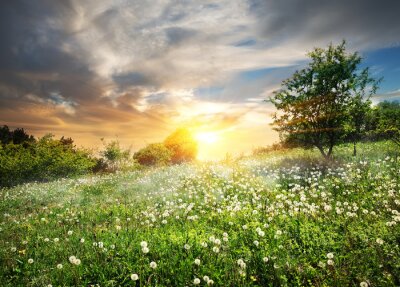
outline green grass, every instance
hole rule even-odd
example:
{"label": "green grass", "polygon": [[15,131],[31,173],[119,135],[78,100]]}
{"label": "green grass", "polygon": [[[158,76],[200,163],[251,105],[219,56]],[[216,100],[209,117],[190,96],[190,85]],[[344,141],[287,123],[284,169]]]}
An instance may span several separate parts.
{"label": "green grass", "polygon": [[[400,286],[400,167],[394,147],[387,143],[359,144],[359,157],[351,157],[351,146],[337,147],[335,162],[328,164],[324,163],[316,151],[292,150],[244,158],[234,163],[199,163],[77,179],[62,180],[41,184],[31,183],[0,191],[0,286],[131,286],[192,286],[200,280],[199,286],[211,285],[218,286],[358,286],[365,283],[369,286]],[[149,253],[143,253],[141,241],[147,242]],[[131,280],[132,274],[138,274],[138,281]],[[150,261],[158,264],[154,270],[150,266]],[[72,260],[71,256],[77,257],[80,261]],[[195,259],[201,260],[199,265],[195,264]]]}

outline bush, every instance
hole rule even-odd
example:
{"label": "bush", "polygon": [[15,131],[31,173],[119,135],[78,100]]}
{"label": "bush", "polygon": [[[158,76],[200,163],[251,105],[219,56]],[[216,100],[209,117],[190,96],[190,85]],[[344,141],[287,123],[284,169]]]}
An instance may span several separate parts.
{"label": "bush", "polygon": [[32,181],[46,181],[62,177],[67,177],[81,175],[90,172],[95,164],[95,160],[89,151],[84,149],[79,149],[71,144],[66,144],[62,141],[53,139],[53,135],[47,135],[36,142],[20,144],[15,144],[11,143],[4,145],[0,145],[0,186],[11,186],[25,182]]}
{"label": "bush", "polygon": [[173,133],[165,139],[164,144],[172,153],[171,162],[175,164],[192,161],[196,158],[198,149],[197,144],[192,135],[187,129],[181,128]]}
{"label": "bush", "polygon": [[155,166],[165,165],[169,163],[171,159],[172,153],[164,144],[160,143],[153,143],[155,144],[150,144],[144,148],[135,153],[133,157],[136,161],[142,165],[151,166]]}

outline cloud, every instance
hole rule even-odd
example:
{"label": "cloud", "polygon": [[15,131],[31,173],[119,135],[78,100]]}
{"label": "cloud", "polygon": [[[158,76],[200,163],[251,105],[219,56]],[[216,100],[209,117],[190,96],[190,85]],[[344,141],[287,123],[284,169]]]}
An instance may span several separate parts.
{"label": "cloud", "polygon": [[375,49],[400,43],[400,21],[396,14],[400,5],[397,1],[343,1],[292,0],[288,1],[240,0],[180,1],[154,0],[150,1],[102,0],[75,1],[71,0],[17,0],[1,3],[0,15],[0,122],[30,128],[40,135],[49,131],[82,138],[82,142],[89,143],[91,138],[118,135],[126,141],[139,145],[151,140],[159,140],[178,126],[190,122],[216,129],[229,129],[240,134],[240,129],[252,130],[255,139],[267,123],[271,106],[262,102],[281,81],[304,63],[306,51],[314,47],[347,38],[352,49]]}

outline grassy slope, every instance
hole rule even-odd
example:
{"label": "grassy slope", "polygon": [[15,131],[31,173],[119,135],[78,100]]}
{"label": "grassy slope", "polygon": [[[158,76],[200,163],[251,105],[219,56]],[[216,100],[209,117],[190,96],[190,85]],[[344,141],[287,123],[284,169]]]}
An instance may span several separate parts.
{"label": "grassy slope", "polygon": [[[386,143],[360,145],[360,155],[355,159],[351,157],[351,147],[342,146],[336,150],[337,162],[328,166],[321,164],[319,156],[315,151],[292,150],[243,159],[236,163],[184,165],[146,171],[60,181],[43,184],[28,184],[0,191],[0,286],[86,286],[98,284],[102,286],[191,286],[198,277],[202,286],[208,283],[202,277],[207,276],[218,286],[353,286],[365,282],[371,286],[400,286],[400,194],[400,164],[394,156],[393,147]],[[68,258],[73,255],[82,260],[80,265],[71,264]],[[141,240],[148,243],[149,253],[143,253],[140,244]],[[131,273],[139,274],[139,281],[130,280]],[[328,253],[333,253],[332,265],[328,264]],[[157,269],[150,269],[151,260],[157,263]],[[200,260],[200,265],[193,264],[196,258]],[[63,264],[63,269],[57,269],[57,264]],[[35,261],[31,264],[27,263],[30,258]]]}

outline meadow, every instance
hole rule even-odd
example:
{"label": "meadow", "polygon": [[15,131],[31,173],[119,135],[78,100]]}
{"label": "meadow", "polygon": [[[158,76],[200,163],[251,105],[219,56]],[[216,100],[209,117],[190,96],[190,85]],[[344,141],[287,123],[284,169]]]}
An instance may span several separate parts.
{"label": "meadow", "polygon": [[400,286],[400,164],[395,147],[390,142],[360,143],[358,157],[351,157],[351,147],[346,145],[335,148],[335,159],[328,163],[321,159],[318,151],[297,149],[272,152],[229,161],[187,164],[53,181],[46,183],[30,183],[0,190],[0,286],[285,286]]}

